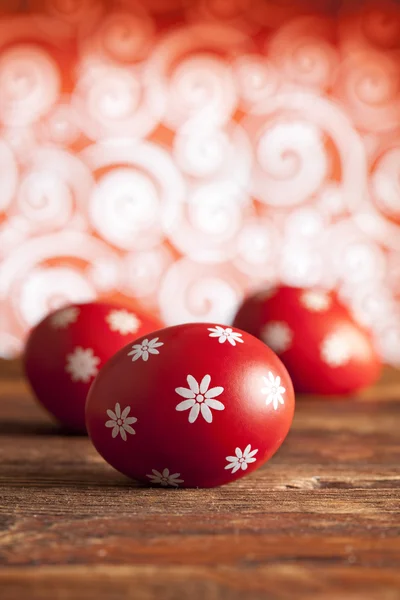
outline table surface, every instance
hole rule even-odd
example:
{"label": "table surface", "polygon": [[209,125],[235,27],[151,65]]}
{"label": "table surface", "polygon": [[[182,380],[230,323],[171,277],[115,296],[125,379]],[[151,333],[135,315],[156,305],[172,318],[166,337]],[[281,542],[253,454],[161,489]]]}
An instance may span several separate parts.
{"label": "table surface", "polygon": [[400,373],[387,369],[380,383],[357,399],[338,399],[298,398],[294,423],[287,440],[274,458],[252,476],[223,487],[209,490],[165,490],[140,487],[113,470],[97,455],[86,437],[63,434],[33,400],[17,363],[0,362],[0,600],[59,600],[84,598],[88,600],[150,599],[173,600],[287,600],[319,598],[325,600],[400,600]]}

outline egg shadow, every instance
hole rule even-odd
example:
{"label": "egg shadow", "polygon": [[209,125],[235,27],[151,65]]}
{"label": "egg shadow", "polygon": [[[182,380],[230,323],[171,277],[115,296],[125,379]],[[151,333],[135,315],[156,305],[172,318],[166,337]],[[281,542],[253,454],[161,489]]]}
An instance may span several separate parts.
{"label": "egg shadow", "polygon": [[130,491],[151,489],[146,485],[128,478],[105,463],[87,461],[79,464],[75,461],[58,463],[31,462],[26,464],[13,465],[12,480],[20,484],[29,485],[32,489],[41,490],[59,489],[66,493],[70,491],[84,492],[86,490],[107,490],[112,493],[112,490]]}
{"label": "egg shadow", "polygon": [[59,424],[51,422],[33,421],[22,421],[18,419],[9,419],[0,421],[0,436],[19,436],[23,437],[30,436],[47,436],[70,437],[87,437],[87,433],[73,431]]}

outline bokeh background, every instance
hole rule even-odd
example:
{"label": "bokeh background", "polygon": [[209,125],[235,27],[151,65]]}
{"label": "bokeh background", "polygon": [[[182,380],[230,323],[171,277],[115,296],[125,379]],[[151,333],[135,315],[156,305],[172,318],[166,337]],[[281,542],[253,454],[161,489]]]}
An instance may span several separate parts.
{"label": "bokeh background", "polygon": [[386,363],[400,366],[400,3],[392,1],[274,0],[132,0],[105,2],[98,0],[0,0],[0,356],[10,358],[20,354],[27,331],[50,310],[68,302],[112,297],[158,313],[169,324],[199,320],[228,322],[246,292],[279,282],[336,289],[358,319],[372,328],[378,349]]}

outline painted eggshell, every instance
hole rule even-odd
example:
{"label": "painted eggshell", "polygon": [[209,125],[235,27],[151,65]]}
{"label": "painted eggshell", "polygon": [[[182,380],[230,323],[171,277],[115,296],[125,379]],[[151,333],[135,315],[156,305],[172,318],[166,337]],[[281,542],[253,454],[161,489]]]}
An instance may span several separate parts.
{"label": "painted eggshell", "polygon": [[381,369],[381,364],[369,332],[353,319],[349,311],[339,300],[335,293],[313,289],[303,289],[283,286],[276,288],[271,288],[246,299],[240,308],[234,320],[234,325],[247,331],[263,341],[278,354],[290,373],[296,392],[329,395],[350,394],[370,385],[378,379]]}
{"label": "painted eggshell", "polygon": [[108,463],[129,477],[158,486],[183,487],[211,487],[231,482],[258,468],[276,452],[288,433],[294,413],[294,393],[287,371],[276,355],[263,343],[243,331],[209,323],[192,323],[161,329],[146,338],[142,337],[118,352],[107,364],[96,379],[89,393],[86,408],[87,429],[95,447]]}
{"label": "painted eggshell", "polygon": [[100,303],[93,303],[69,305],[48,315],[37,325],[31,331],[26,344],[23,360],[26,374],[32,388],[39,401],[56,419],[69,428],[78,431],[85,432],[85,414],[84,409],[88,391],[95,377],[106,361],[130,340],[159,328],[162,324],[155,318],[114,304]]}

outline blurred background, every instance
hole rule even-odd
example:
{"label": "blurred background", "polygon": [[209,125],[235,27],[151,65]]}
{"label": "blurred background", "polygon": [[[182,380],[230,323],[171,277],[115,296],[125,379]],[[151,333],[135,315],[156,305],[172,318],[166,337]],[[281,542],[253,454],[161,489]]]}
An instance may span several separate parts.
{"label": "blurred background", "polygon": [[12,358],[20,354],[27,331],[50,310],[72,301],[112,298],[155,312],[168,324],[189,321],[228,322],[247,292],[276,283],[337,289],[358,320],[372,328],[377,346],[385,362],[400,367],[400,4],[394,1],[276,0],[124,0],[109,2],[98,0],[0,0],[0,357]]}

